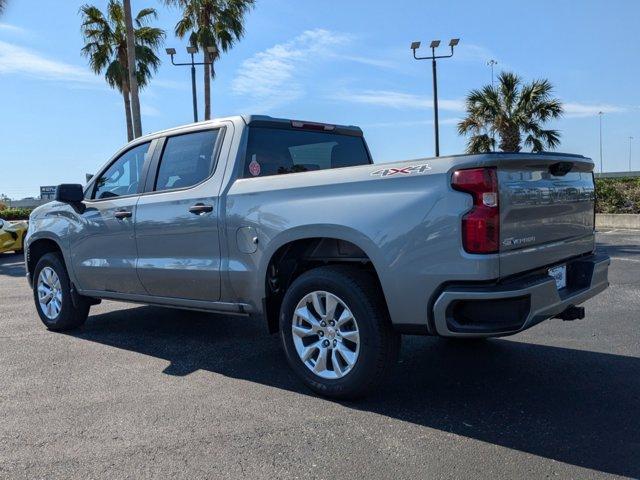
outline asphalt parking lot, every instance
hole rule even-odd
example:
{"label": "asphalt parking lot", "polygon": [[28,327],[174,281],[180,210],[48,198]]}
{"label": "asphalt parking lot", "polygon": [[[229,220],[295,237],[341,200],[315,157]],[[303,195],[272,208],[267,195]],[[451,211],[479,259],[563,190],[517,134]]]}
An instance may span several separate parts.
{"label": "asphalt parking lot", "polygon": [[549,321],[513,337],[463,345],[435,338],[405,337],[400,362],[387,389],[359,403],[333,403],[310,394],[292,377],[276,339],[251,320],[108,302],[93,308],[85,328],[71,334],[49,333],[37,319],[20,255],[0,254],[0,478],[214,478],[508,478],[525,477],[596,478],[614,476],[640,478],[640,233],[612,231],[598,234],[599,245],[612,256],[609,290],[587,303],[587,319],[575,322]]}

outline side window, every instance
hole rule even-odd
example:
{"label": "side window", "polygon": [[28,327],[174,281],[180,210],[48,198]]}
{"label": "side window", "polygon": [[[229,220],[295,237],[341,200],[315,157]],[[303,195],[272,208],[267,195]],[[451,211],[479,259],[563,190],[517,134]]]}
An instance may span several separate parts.
{"label": "side window", "polygon": [[167,138],[159,167],[154,190],[159,191],[178,188],[184,188],[192,186],[201,182],[213,174],[215,146],[220,130],[209,130],[175,136]]}
{"label": "side window", "polygon": [[96,181],[92,198],[95,199],[103,199],[133,194],[137,193],[141,178],[145,157],[149,149],[150,143],[145,143],[130,149],[117,159]]}

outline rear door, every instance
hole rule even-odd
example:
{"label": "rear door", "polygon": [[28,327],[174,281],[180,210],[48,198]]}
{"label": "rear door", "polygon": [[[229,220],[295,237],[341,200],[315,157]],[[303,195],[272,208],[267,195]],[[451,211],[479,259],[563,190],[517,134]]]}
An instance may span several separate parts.
{"label": "rear door", "polygon": [[594,247],[594,184],[592,172],[593,163],[585,157],[541,155],[500,161],[498,171],[501,219],[500,224],[500,268],[501,276],[532,269],[592,251]]}
{"label": "rear door", "polygon": [[137,205],[136,226],[136,240],[138,255],[137,270],[140,279],[149,295],[189,300],[216,301],[220,299],[220,277],[219,204],[218,197],[224,169],[218,159],[227,126],[221,125],[164,138],[153,161],[144,194]]}

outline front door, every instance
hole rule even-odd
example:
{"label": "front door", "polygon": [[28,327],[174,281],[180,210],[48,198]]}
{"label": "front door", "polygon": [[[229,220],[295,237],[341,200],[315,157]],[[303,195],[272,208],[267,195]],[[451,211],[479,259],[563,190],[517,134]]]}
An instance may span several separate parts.
{"label": "front door", "polygon": [[223,137],[222,128],[211,128],[167,137],[162,143],[162,155],[153,160],[150,172],[152,183],[148,182],[145,193],[138,202],[136,214],[136,239],[138,254],[137,272],[147,292],[154,296],[178,298],[184,300],[217,301],[220,297],[220,248],[218,232],[219,207],[218,196],[224,168],[216,168],[218,151]]}
{"label": "front door", "polygon": [[143,186],[143,166],[151,143],[145,143],[129,149],[112,162],[96,179],[90,188],[84,203],[85,207],[75,231],[69,236],[72,265],[76,275],[79,289],[134,294],[141,294],[145,292],[135,270],[137,257],[134,225],[139,194]]}

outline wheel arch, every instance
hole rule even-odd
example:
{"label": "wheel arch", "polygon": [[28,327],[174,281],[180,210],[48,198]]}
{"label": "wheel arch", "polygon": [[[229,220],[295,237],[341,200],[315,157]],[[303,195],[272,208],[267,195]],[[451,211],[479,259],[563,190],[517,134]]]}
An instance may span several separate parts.
{"label": "wheel arch", "polygon": [[72,273],[68,266],[68,264],[65,257],[63,248],[61,247],[59,239],[56,239],[49,236],[40,236],[37,238],[30,237],[27,245],[25,245],[25,263],[30,284],[32,283],[34,270],[41,257],[48,253],[60,253],[67,267],[67,271],[71,278]]}
{"label": "wheel arch", "polygon": [[269,243],[269,249],[265,251],[257,278],[260,283],[257,287],[262,303],[263,314],[270,334],[278,331],[278,317],[283,295],[290,284],[301,274],[317,266],[333,264],[350,264],[371,272],[384,293],[383,284],[379,269],[380,261],[378,249],[372,240],[361,233],[348,227],[332,225],[310,227],[287,230]]}

